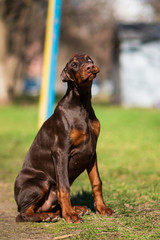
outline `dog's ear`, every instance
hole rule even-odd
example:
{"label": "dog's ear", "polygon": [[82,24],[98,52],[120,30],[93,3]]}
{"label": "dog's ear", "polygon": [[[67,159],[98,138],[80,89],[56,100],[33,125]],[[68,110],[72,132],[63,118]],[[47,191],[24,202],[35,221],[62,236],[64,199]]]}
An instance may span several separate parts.
{"label": "dog's ear", "polygon": [[71,77],[67,70],[67,68],[65,67],[62,72],[60,76],[62,81],[64,82],[73,81],[74,81]]}

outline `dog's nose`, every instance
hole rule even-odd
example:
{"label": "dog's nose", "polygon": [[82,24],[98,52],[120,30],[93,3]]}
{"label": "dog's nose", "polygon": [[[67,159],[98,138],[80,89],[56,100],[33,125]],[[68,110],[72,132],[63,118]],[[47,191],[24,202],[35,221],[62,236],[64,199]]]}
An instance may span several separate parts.
{"label": "dog's nose", "polygon": [[99,72],[99,68],[92,63],[89,63],[86,65],[86,69],[84,69],[88,72],[98,73]]}
{"label": "dog's nose", "polygon": [[86,71],[90,71],[94,70],[95,66],[94,64],[90,63],[88,63],[86,67]]}

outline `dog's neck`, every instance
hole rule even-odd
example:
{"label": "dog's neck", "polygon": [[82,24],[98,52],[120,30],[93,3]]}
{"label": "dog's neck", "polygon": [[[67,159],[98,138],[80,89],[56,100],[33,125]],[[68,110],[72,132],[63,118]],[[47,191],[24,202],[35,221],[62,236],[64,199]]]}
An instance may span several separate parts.
{"label": "dog's neck", "polygon": [[91,85],[92,85],[91,83],[80,86],[79,86],[73,82],[68,82],[68,88],[66,94],[66,95],[70,95],[70,93],[72,97],[77,97],[81,100],[80,101],[86,110],[89,111],[91,107]]}

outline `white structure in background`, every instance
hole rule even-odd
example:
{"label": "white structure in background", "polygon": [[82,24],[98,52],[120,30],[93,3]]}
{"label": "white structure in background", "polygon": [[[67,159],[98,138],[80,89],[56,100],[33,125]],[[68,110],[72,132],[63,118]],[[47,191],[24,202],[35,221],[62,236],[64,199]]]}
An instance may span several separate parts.
{"label": "white structure in background", "polygon": [[119,55],[118,60],[119,74],[117,74],[116,86],[118,86],[119,96],[119,100],[122,104],[126,106],[147,107],[152,107],[154,106],[160,108],[160,25],[152,23],[155,22],[155,16],[153,8],[148,4],[146,0],[115,0],[113,4],[113,9],[115,17],[120,24],[118,25],[117,29],[117,33],[119,45],[119,49],[116,53]]}
{"label": "white structure in background", "polygon": [[114,0],[113,3],[113,10],[115,18],[117,21],[126,23],[127,22],[151,22],[155,21],[155,16],[153,8],[148,4],[146,0]]}
{"label": "white structure in background", "polygon": [[121,44],[120,63],[120,74],[121,100],[123,104],[127,106],[150,107],[160,107],[160,41],[156,41],[144,43],[142,45],[140,41],[133,40],[135,41],[126,41]]}

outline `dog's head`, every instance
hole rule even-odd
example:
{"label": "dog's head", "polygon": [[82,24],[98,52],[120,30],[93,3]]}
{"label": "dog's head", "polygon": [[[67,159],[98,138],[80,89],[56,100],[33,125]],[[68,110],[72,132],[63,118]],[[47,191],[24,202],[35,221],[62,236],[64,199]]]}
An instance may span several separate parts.
{"label": "dog's head", "polygon": [[82,85],[88,83],[92,83],[93,79],[95,78],[97,73],[100,71],[98,67],[94,65],[94,63],[92,59],[87,55],[82,55],[74,54],[71,59],[66,65],[61,74],[61,80],[65,82],[70,82],[68,81],[75,82],[79,85]]}

